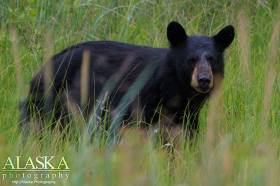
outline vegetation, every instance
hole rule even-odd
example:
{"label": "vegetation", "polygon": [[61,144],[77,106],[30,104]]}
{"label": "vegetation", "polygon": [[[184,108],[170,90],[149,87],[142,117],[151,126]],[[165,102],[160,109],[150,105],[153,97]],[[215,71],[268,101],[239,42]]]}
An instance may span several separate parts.
{"label": "vegetation", "polygon": [[[187,185],[280,185],[280,56],[280,3],[276,0],[216,0],[173,0],[129,0],[37,1],[33,0],[19,1],[0,0],[0,110],[0,163],[1,169],[8,158],[20,155],[24,157],[48,156],[65,157],[71,170],[68,180],[58,179],[56,185],[62,185]],[[21,143],[20,133],[18,129],[19,112],[18,107],[19,103],[27,94],[30,80],[50,53],[58,52],[73,44],[89,40],[113,40],[157,47],[167,47],[166,26],[172,20],[176,20],[185,26],[188,34],[203,34],[212,35],[228,23],[235,26],[237,37],[226,53],[225,77],[220,94],[215,96],[206,104],[200,117],[200,132],[193,144],[182,138],[173,153],[167,152],[163,146],[153,143],[153,136],[145,137],[136,128],[125,133],[120,144],[108,148],[106,139],[101,135],[94,136],[92,143],[88,143],[87,136],[80,128],[86,126],[85,122],[78,120],[71,122],[72,130],[64,136],[55,130],[46,129],[40,139],[35,133],[29,137],[25,145]],[[13,185],[10,181],[2,179],[3,171],[1,171],[0,185]]]}

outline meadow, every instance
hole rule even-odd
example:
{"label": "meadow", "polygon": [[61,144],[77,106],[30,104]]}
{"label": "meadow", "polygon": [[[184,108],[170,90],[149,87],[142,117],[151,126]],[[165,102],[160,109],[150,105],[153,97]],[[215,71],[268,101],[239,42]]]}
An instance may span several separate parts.
{"label": "meadow", "polygon": [[[167,0],[84,0],[38,1],[34,0],[18,1],[0,0],[0,162],[1,170],[8,157],[20,156],[25,157],[47,156],[65,157],[70,168],[70,175],[67,180],[57,179],[56,185],[156,185],[162,186],[173,185],[181,186],[194,185],[214,186],[221,185],[252,185],[256,186],[271,185],[280,185],[280,28],[280,4],[278,0]],[[63,137],[58,131],[45,130],[41,139],[36,134],[32,134],[23,146],[18,128],[19,114],[18,104],[27,96],[30,80],[48,56],[74,44],[90,40],[112,40],[156,47],[168,47],[166,35],[166,26],[173,19],[184,25],[189,35],[200,34],[213,35],[226,25],[231,24],[236,28],[236,38],[225,54],[225,76],[220,93],[205,105],[200,116],[200,128],[198,136],[192,144],[182,138],[179,147],[175,149],[172,155],[162,146],[153,144],[153,136],[144,137],[136,128],[124,134],[122,143],[108,147],[108,142],[103,135],[94,135],[92,142],[88,141],[87,136],[82,129],[87,123],[80,119],[72,122],[73,129]],[[14,185],[11,181],[2,179],[3,171],[1,171],[0,185]]]}

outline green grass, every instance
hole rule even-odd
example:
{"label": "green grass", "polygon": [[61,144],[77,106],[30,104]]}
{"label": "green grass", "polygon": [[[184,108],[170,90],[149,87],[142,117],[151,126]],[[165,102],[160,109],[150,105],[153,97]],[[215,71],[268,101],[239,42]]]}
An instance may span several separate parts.
{"label": "green grass", "polygon": [[[54,155],[58,157],[65,156],[71,170],[69,179],[65,182],[58,181],[56,185],[213,185],[280,185],[280,67],[280,40],[271,39],[274,28],[280,19],[280,6],[278,0],[248,1],[181,0],[171,1],[126,0],[60,1],[10,1],[0,0],[0,115],[0,166],[2,167],[9,156],[21,155],[25,157],[32,156]],[[86,143],[85,134],[76,131],[77,122],[71,122],[72,129],[64,139],[59,133],[46,130],[41,140],[34,135],[29,138],[25,147],[21,144],[20,135],[17,129],[19,115],[18,104],[21,99],[27,95],[29,82],[43,62],[46,33],[51,35],[55,53],[73,44],[89,40],[114,40],[157,47],[167,47],[166,26],[172,20],[177,20],[185,26],[188,34],[214,34],[225,25],[232,24],[237,28],[235,41],[226,52],[225,78],[222,89],[222,96],[218,106],[214,107],[219,116],[213,118],[209,113],[209,104],[206,104],[200,116],[200,133],[197,140],[193,145],[179,146],[176,150],[173,157],[160,146],[152,144],[152,137],[144,140],[138,132],[133,130],[124,135],[122,143],[110,149],[106,149],[104,138],[96,136],[91,144]],[[14,64],[15,54],[12,50],[11,35],[11,28],[16,28],[18,39],[18,48],[19,58],[22,65],[22,74],[23,88],[19,89],[16,77],[16,69]],[[246,80],[248,72],[244,70],[241,55],[247,42],[243,40],[242,34],[248,37],[248,53],[244,54],[248,61],[250,80]],[[275,80],[268,72],[271,65],[276,74]],[[11,185],[11,182],[3,181],[1,172],[0,185]],[[267,94],[270,101],[268,108],[263,101]],[[268,84],[273,81],[272,92],[270,95]],[[247,22],[239,16],[242,9]],[[265,109],[269,111],[266,124],[265,122]],[[248,24],[246,28],[238,27],[244,23]],[[275,57],[271,57],[273,51],[278,52]],[[280,35],[280,30],[276,30],[276,34]],[[206,125],[212,122],[214,126]]]}

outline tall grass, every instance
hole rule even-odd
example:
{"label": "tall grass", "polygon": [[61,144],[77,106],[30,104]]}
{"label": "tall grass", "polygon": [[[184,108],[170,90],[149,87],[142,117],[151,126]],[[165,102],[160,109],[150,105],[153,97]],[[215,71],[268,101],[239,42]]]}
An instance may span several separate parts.
{"label": "tall grass", "polygon": [[[2,0],[0,8],[0,122],[0,166],[4,163],[8,156],[21,155],[25,157],[43,155],[65,156],[71,170],[69,179],[65,182],[58,180],[57,185],[280,185],[279,175],[280,171],[280,89],[279,66],[280,62],[279,51],[280,47],[279,34],[280,5],[277,0],[263,1],[216,1],[212,0],[200,1],[167,1],[124,0],[82,1],[8,1]],[[155,145],[152,135],[144,135],[141,131],[134,129],[125,131],[119,144],[108,150],[102,135],[93,135],[91,143],[87,143],[86,133],[80,132],[91,122],[89,131],[97,130],[94,118],[87,123],[80,118],[70,122],[69,129],[65,135],[47,128],[42,133],[42,139],[34,135],[29,137],[24,146],[22,146],[18,129],[18,103],[28,92],[28,83],[41,65],[49,59],[53,52],[58,52],[73,44],[88,40],[114,40],[157,47],[167,47],[166,26],[170,20],[176,20],[185,25],[188,34],[206,34],[213,35],[226,24],[234,24],[238,37],[225,55],[225,77],[219,90],[204,107],[200,116],[200,132],[195,142],[191,144],[180,139],[182,146],[177,146],[172,155],[159,145]],[[72,109],[74,115],[79,115],[80,111],[70,101],[69,105]],[[123,101],[129,102],[135,93],[129,91]],[[85,52],[83,64],[85,71],[88,59]],[[11,183],[0,179],[0,185],[11,185]],[[83,86],[81,94],[85,97],[87,87]],[[88,77],[83,77],[81,84],[87,84]],[[113,122],[118,123],[117,116]],[[116,130],[112,127],[111,132]]]}

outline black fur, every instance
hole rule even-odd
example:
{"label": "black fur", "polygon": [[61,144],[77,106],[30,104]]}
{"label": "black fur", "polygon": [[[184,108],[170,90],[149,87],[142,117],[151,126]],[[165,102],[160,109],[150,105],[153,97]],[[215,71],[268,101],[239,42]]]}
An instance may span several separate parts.
{"label": "black fur", "polygon": [[[224,67],[223,52],[225,48],[229,46],[234,37],[234,30],[232,26],[228,26],[219,33],[213,37],[201,36],[187,36],[184,29],[179,23],[171,22],[168,27],[167,32],[167,36],[170,43],[170,48],[156,48],[126,44],[112,41],[96,41],[83,43],[70,47],[55,55],[52,59],[54,83],[51,89],[51,94],[46,98],[44,93],[46,89],[44,85],[44,76],[45,66],[35,75],[31,82],[30,91],[28,97],[21,107],[23,126],[29,121],[32,115],[38,119],[42,119],[46,116],[46,112],[53,111],[54,115],[54,121],[62,120],[64,124],[68,122],[69,109],[66,102],[68,98],[73,103],[83,110],[85,116],[87,119],[97,101],[108,88],[103,86],[109,81],[116,84],[112,91],[109,91],[107,102],[112,113],[116,108],[125,93],[145,68],[152,64],[154,68],[143,88],[138,90],[139,94],[135,98],[143,111],[145,123],[153,124],[158,120],[159,114],[156,110],[161,106],[168,117],[173,121],[173,125],[182,125],[184,119],[187,119],[188,127],[188,131],[196,131],[198,127],[198,116],[201,107],[209,95],[209,92],[204,94],[197,92],[190,84],[193,71],[196,62],[193,59],[208,53],[212,57],[210,62],[213,73],[224,74]],[[81,83],[81,72],[82,60],[84,51],[89,51],[90,55],[88,94],[89,95],[87,105],[81,105],[81,97],[80,93]],[[135,101],[128,106],[126,113],[126,118],[130,118],[133,113]]]}

